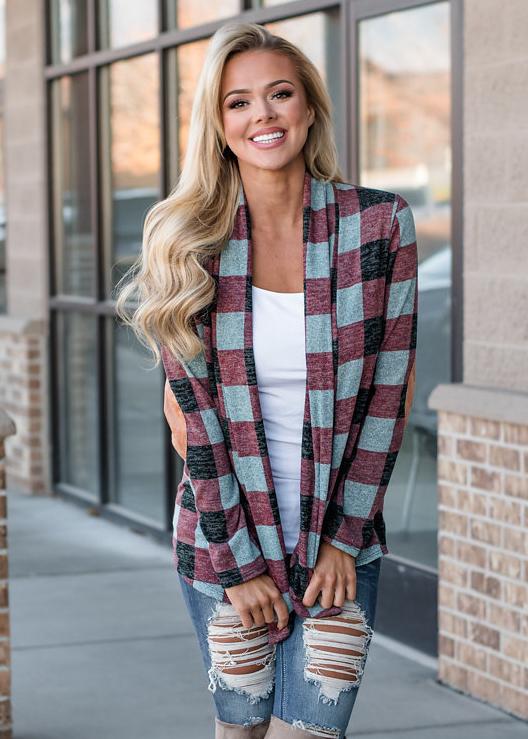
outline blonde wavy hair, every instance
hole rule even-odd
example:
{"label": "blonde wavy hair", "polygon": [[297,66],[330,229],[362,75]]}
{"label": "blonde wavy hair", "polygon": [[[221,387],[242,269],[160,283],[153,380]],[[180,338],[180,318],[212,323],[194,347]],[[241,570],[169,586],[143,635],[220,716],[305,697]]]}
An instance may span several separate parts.
{"label": "blonde wavy hair", "polygon": [[140,343],[153,352],[156,367],[161,359],[158,343],[164,346],[180,361],[190,361],[205,347],[194,329],[193,317],[211,304],[214,298],[215,282],[203,265],[207,258],[220,253],[232,233],[241,181],[237,159],[226,145],[221,114],[221,79],[225,64],[235,54],[252,50],[272,50],[288,56],[293,62],[306,94],[307,102],[316,112],[303,151],[306,168],[312,176],[327,181],[344,182],[338,164],[332,119],[332,102],[317,68],[298,47],[258,24],[233,22],[221,26],[211,38],[192,106],[188,142],[183,166],[176,185],[166,198],[155,203],[147,212],[143,230],[142,249],[137,259],[116,285],[116,315],[132,328]]}

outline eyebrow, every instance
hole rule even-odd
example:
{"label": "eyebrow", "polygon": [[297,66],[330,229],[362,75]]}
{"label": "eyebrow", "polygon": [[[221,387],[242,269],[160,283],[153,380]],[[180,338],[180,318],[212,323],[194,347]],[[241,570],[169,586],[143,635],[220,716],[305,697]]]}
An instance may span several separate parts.
{"label": "eyebrow", "polygon": [[[237,89],[229,92],[225,95],[222,102],[224,102],[228,96],[235,94],[246,94],[251,92],[251,90],[245,89]],[[280,83],[285,82],[293,85],[293,83],[286,79],[280,79],[269,83],[265,85],[265,89],[270,88]]]}

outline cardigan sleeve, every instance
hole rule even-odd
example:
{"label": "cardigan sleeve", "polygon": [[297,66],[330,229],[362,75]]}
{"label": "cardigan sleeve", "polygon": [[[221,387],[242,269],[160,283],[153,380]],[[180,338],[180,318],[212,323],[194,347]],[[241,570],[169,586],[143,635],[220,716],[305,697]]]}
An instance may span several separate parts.
{"label": "cardigan sleeve", "polygon": [[328,504],[321,539],[355,557],[365,548],[373,544],[372,537],[375,532],[384,552],[388,552],[385,540],[385,528],[382,514],[384,497],[401,445],[406,422],[406,397],[414,366],[416,350],[418,296],[417,259],[417,247],[413,214],[406,200],[397,193],[389,240],[389,255],[385,282],[382,337],[364,417],[349,463],[349,468]]}
{"label": "cardigan sleeve", "polygon": [[[207,543],[212,566],[222,587],[227,588],[247,581],[267,571],[267,564],[258,546],[254,543],[249,535],[244,509],[241,502],[239,482],[232,470],[225,438],[209,388],[209,375],[203,351],[191,361],[184,364],[178,361],[166,347],[161,346],[160,350],[168,383],[185,417],[187,434],[186,465],[200,526]],[[190,537],[195,532],[188,532]]]}

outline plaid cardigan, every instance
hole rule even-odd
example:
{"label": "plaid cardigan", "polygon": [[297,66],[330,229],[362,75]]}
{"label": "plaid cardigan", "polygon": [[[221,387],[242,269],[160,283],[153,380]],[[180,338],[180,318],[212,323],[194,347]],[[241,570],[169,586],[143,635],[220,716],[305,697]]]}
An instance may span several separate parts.
{"label": "plaid cardigan", "polygon": [[[230,602],[225,589],[266,572],[273,578],[289,609],[302,617],[338,615],[340,607],[304,606],[301,602],[314,570],[321,539],[355,557],[357,567],[388,553],[383,516],[384,497],[401,444],[405,425],[405,400],[416,351],[417,317],[417,249],[413,213],[403,196],[392,192],[318,179],[305,170],[303,197],[303,244],[305,331],[307,375],[302,440],[299,540],[286,567],[285,547],[260,406],[252,344],[252,263],[250,214],[241,184],[233,232],[220,254],[210,257],[208,269],[217,284],[213,303],[195,318],[196,333],[204,339],[205,351],[186,364],[178,362],[164,345],[160,349],[167,379],[186,420],[187,454],[176,496],[174,514],[173,562],[179,572],[190,585],[222,602]],[[279,631],[275,623],[267,625],[272,644],[289,636],[290,626]]]}

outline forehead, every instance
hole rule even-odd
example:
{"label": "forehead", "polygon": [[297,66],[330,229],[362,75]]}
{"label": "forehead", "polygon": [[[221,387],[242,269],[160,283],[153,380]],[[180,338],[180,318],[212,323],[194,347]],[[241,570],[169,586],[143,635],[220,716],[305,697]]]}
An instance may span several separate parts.
{"label": "forehead", "polygon": [[267,50],[257,50],[237,53],[225,64],[222,75],[222,92],[226,91],[232,87],[243,87],[248,88],[261,86],[272,80],[284,77],[293,81],[298,81],[295,66],[290,58],[281,53]]}

